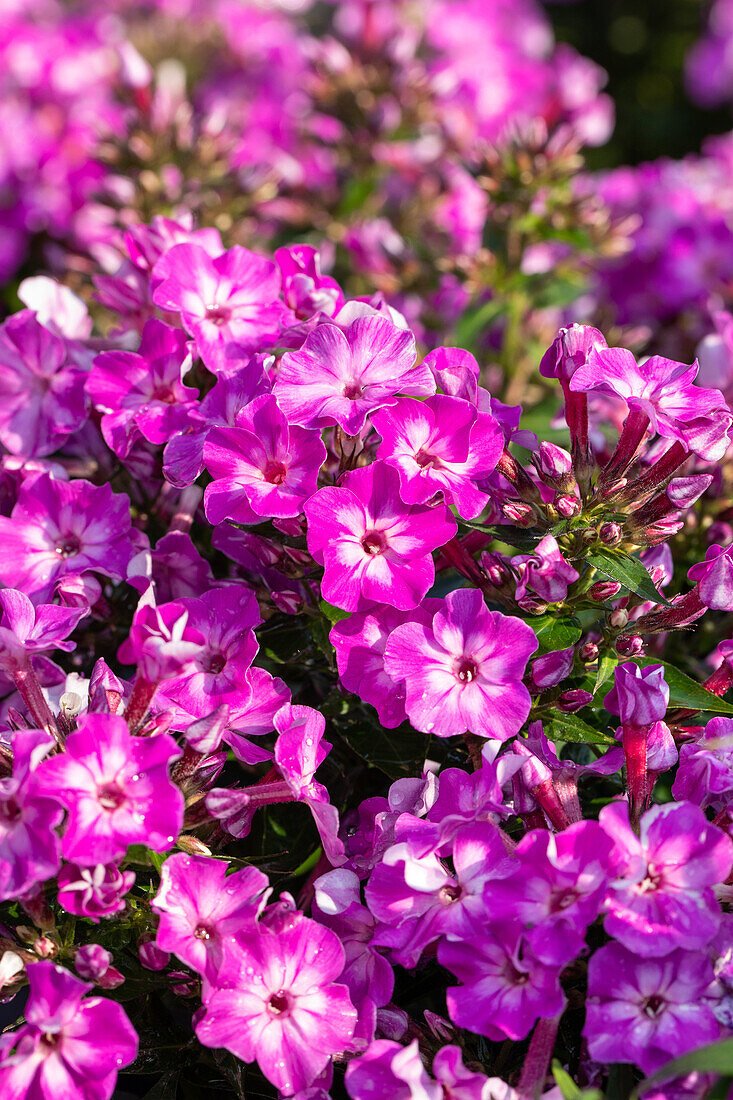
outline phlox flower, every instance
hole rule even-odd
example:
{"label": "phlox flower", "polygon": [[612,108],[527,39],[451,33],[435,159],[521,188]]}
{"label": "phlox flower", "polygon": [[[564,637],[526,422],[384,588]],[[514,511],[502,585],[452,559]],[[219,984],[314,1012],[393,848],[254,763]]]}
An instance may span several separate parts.
{"label": "phlox flower", "polygon": [[27,666],[33,655],[56,649],[68,652],[75,648],[75,643],[67,639],[85,613],[85,609],[64,607],[53,604],[34,605],[25,593],[11,588],[0,590],[0,667],[10,672]]}
{"label": "phlox flower", "polygon": [[290,422],[308,428],[320,428],[337,423],[348,435],[356,435],[363,429],[369,412],[393,403],[398,394],[428,396],[435,392],[435,382],[429,369],[423,365],[415,366],[415,340],[410,332],[398,328],[386,318],[372,315],[359,317],[343,327],[329,323],[320,324],[309,334],[300,350],[283,354],[274,391],[280,407]]}
{"label": "phlox flower", "polygon": [[122,1006],[106,998],[85,996],[94,987],[49,961],[40,961],[27,968],[30,995],[25,1012],[26,1022],[16,1030],[4,1033],[0,1039],[0,1093],[8,1100],[59,1100],[60,1096],[82,1100],[110,1100],[115,1089],[119,1069],[133,1062],[137,1054],[138,1038]]}
{"label": "phlox flower", "polygon": [[115,863],[83,866],[68,862],[62,866],[57,879],[59,904],[69,912],[98,923],[102,917],[109,917],[125,908],[124,897],[135,883],[135,873],[130,870],[121,871]]}
{"label": "phlox flower", "polygon": [[334,984],[344,969],[344,951],[335,933],[310,919],[297,915],[280,930],[258,929],[228,951],[218,982],[205,994],[204,1011],[196,1026],[196,1035],[205,1046],[226,1048],[246,1063],[257,1062],[265,1077],[287,1097],[311,1084],[326,1067],[332,1055],[348,1049],[358,1016],[344,984]]}
{"label": "phlox flower", "polygon": [[38,783],[35,774],[40,763],[53,747],[53,740],[42,730],[20,730],[13,736],[13,774],[0,780],[0,899],[17,898],[37,884],[44,882],[57,872],[60,862],[60,840],[55,830],[64,815],[60,803],[43,783]]}
{"label": "phlox flower", "polygon": [[469,731],[485,737],[505,740],[518,732],[529,713],[530,699],[527,688],[521,683],[529,656],[537,649],[537,640],[531,628],[520,620],[487,609],[480,592],[474,589],[458,589],[448,595],[428,627],[413,622],[397,627],[387,641],[385,652],[385,670],[398,683],[404,681],[406,693],[405,708],[415,729],[445,737]]}
{"label": "phlox flower", "polygon": [[184,798],[169,776],[169,764],[182,754],[173,738],[164,733],[149,737],[132,737],[124,719],[116,715],[88,714],[66,741],[66,751],[44,760],[39,778],[46,792],[66,807],[68,814],[62,845],[63,857],[84,867],[121,860],[130,844],[141,843],[157,851],[164,851],[172,846],[182,824]]}
{"label": "phlox flower", "polygon": [[341,486],[320,489],[305,505],[308,547],[315,560],[325,567],[321,588],[324,598],[345,610],[358,611],[362,600],[385,603],[403,610],[414,608],[418,605],[433,582],[435,574],[432,552],[450,540],[456,534],[456,523],[444,505],[431,507],[405,504],[400,498],[398,472],[383,463],[377,462],[347,474]]}

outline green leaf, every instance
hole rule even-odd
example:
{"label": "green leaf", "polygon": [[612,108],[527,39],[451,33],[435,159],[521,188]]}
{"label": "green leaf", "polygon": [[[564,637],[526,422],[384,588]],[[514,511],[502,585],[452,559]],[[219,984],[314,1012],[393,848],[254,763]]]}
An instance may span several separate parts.
{"label": "green leaf", "polygon": [[611,653],[605,653],[599,658],[597,673],[593,693],[595,695],[613,675],[615,669],[619,662],[619,657]]}
{"label": "green leaf", "polygon": [[543,720],[543,726],[546,736],[554,741],[606,745],[615,745],[619,743],[607,734],[593,728],[575,714],[557,714]]}
{"label": "green leaf", "polygon": [[645,600],[657,603],[668,604],[667,600],[655,587],[647,570],[640,560],[622,552],[609,550],[601,546],[588,552],[587,560],[599,572],[619,583]]}
{"label": "green leaf", "polygon": [[733,1077],[733,1039],[726,1039],[702,1047],[684,1056],[674,1059],[667,1063],[657,1072],[640,1083],[632,1092],[629,1100],[635,1100],[652,1086],[657,1083],[678,1077],[684,1077],[693,1072],[712,1073]]}
{"label": "green leaf", "polygon": [[465,520],[460,517],[455,517],[461,526],[478,531],[493,538],[497,541],[525,552],[531,552],[547,532],[541,531],[536,528],[522,528],[510,524],[494,526],[489,526]]}
{"label": "green leaf", "polygon": [[670,707],[677,707],[714,714],[725,715],[733,715],[733,705],[714,695],[686,674],[667,662],[646,658],[639,661],[642,667],[663,664],[665,679],[670,689]]}
{"label": "green leaf", "polygon": [[476,309],[463,315],[456,326],[454,336],[454,342],[456,347],[471,347],[484,328],[489,326],[501,313],[505,308],[505,303],[500,297],[483,303]]}
{"label": "green leaf", "polygon": [[543,615],[526,620],[528,624],[535,633],[543,651],[552,651],[566,649],[574,644],[580,638],[582,631],[580,623],[574,618],[560,618],[550,615]]}
{"label": "green leaf", "polygon": [[332,623],[336,623],[344,619],[348,618],[350,613],[332,605],[322,599],[319,606],[325,617]]}
{"label": "green leaf", "polygon": [[555,1081],[563,1096],[564,1100],[575,1100],[580,1094],[580,1090],[570,1076],[555,1058],[552,1063],[552,1071]]}

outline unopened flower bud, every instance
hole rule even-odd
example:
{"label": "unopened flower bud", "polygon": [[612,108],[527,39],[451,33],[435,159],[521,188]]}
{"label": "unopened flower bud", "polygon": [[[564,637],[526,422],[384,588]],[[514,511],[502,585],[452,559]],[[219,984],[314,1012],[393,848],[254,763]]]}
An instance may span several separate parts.
{"label": "unopened flower bud", "polygon": [[453,1024],[448,1020],[429,1010],[424,1010],[424,1016],[425,1020],[430,1030],[435,1037],[443,1043],[450,1042],[455,1036],[456,1030]]}
{"label": "unopened flower bud", "polygon": [[629,618],[628,612],[623,608],[617,608],[609,615],[609,621],[611,626],[616,629],[622,629],[628,624]]}
{"label": "unopened flower bud", "polygon": [[604,545],[611,546],[616,546],[620,543],[622,535],[622,528],[617,522],[607,522],[602,524],[598,532],[600,540]]}
{"label": "unopened flower bud", "polygon": [[171,957],[170,953],[161,949],[153,940],[146,940],[138,944],[138,954],[141,965],[147,969],[153,971],[159,971],[164,969],[169,964]]}
{"label": "unopened flower bud", "polygon": [[181,834],[176,841],[176,846],[185,853],[192,855],[212,856],[211,849],[196,837],[188,834]]}
{"label": "unopened flower bud", "polygon": [[599,651],[597,644],[591,641],[587,641],[578,646],[578,657],[581,662],[585,664],[589,664],[593,663],[598,659]]}
{"label": "unopened flower bud", "polygon": [[74,718],[78,716],[84,707],[84,701],[80,695],[72,691],[64,693],[60,698],[59,703],[60,711],[63,716],[68,719]]}
{"label": "unopened flower bud", "polygon": [[512,500],[505,502],[502,506],[502,511],[505,517],[516,524],[523,526],[528,526],[532,523],[535,514],[533,508],[527,503],[517,500]]}
{"label": "unopened flower bud", "polygon": [[530,596],[525,596],[517,602],[520,607],[529,614],[536,615],[543,615],[547,609],[548,604],[536,597]]}
{"label": "unopened flower bud", "polygon": [[554,444],[547,442],[541,442],[538,452],[532,455],[532,462],[542,478],[549,485],[556,488],[569,489],[574,481],[572,474],[572,459],[568,451]]}
{"label": "unopened flower bud", "polygon": [[532,665],[532,679],[538,688],[546,688],[559,683],[568,676],[573,665],[574,653],[573,646],[563,650],[548,653],[536,658]]}
{"label": "unopened flower bud", "polygon": [[32,945],[32,949],[37,956],[42,959],[54,958],[58,954],[59,948],[57,944],[48,937],[42,936],[35,939]]}
{"label": "unopened flower bud", "polygon": [[555,498],[554,505],[558,513],[564,518],[568,519],[579,514],[581,507],[580,501],[574,496],[570,494],[565,494]]}
{"label": "unopened flower bud", "polygon": [[572,713],[583,708],[592,700],[593,694],[582,689],[571,689],[561,694],[555,704],[557,708],[566,713]]}
{"label": "unopened flower bud", "polygon": [[642,669],[633,662],[626,662],[617,666],[614,672],[614,686],[607,694],[604,701],[604,706],[610,713],[618,716],[623,724],[630,723],[637,726],[647,726],[664,719],[669,702],[670,690],[665,678],[663,665],[648,666]]}
{"label": "unopened flower bud", "polygon": [[607,581],[603,582],[598,582],[594,584],[588,589],[588,597],[597,602],[604,602],[615,597],[621,590],[621,586],[618,582]]}
{"label": "unopened flower bud", "polygon": [[88,944],[79,948],[74,958],[74,966],[79,976],[87,980],[97,982],[107,971],[112,961],[112,954],[98,944]]}
{"label": "unopened flower bud", "polygon": [[643,650],[643,639],[638,635],[623,635],[616,640],[615,647],[617,653],[624,656],[635,656]]}

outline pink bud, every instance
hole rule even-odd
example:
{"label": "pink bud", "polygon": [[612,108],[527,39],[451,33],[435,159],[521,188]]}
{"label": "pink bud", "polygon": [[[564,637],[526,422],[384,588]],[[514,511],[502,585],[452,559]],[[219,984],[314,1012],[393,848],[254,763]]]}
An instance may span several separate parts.
{"label": "pink bud", "polygon": [[518,500],[514,501],[511,500],[506,502],[502,505],[502,511],[505,517],[513,522],[522,526],[526,526],[530,525],[534,518],[535,513],[533,509],[530,505]]}
{"label": "pink bud", "polygon": [[577,497],[569,494],[564,494],[555,498],[554,505],[560,515],[564,518],[568,519],[580,513],[581,505]]}
{"label": "pink bud", "polygon": [[622,534],[622,528],[617,522],[607,522],[602,524],[599,530],[599,538],[604,545],[611,546],[617,546],[621,540]]}
{"label": "pink bud", "polygon": [[79,976],[85,979],[97,982],[108,971],[113,957],[111,953],[98,944],[91,943],[83,946],[78,949],[74,957],[74,965]]}
{"label": "pink bud", "polygon": [[32,949],[36,955],[43,959],[47,959],[55,957],[58,953],[59,949],[58,945],[48,937],[42,936],[36,939],[32,945]]}
{"label": "pink bud", "polygon": [[588,593],[589,597],[595,601],[600,602],[604,602],[615,597],[621,590],[621,586],[618,582],[606,581],[604,582],[598,582],[594,584],[589,588]]}
{"label": "pink bud", "polygon": [[669,701],[670,692],[664,676],[664,669],[662,665],[649,666],[643,669],[631,661],[617,666],[614,673],[614,686],[606,696],[604,704],[609,713],[618,715],[623,724],[631,723],[637,726],[648,726],[664,718]]}
{"label": "pink bud", "polygon": [[147,969],[154,971],[159,971],[164,969],[170,962],[171,955],[157,946],[154,940],[148,940],[138,944],[138,953],[141,965]]}
{"label": "pink bud", "polygon": [[578,646],[578,656],[581,662],[585,664],[590,664],[596,661],[599,655],[599,649],[596,643],[588,641]]}
{"label": "pink bud", "polygon": [[611,626],[616,629],[622,629],[628,624],[629,618],[628,612],[623,608],[618,608],[610,613],[609,621]]}
{"label": "pink bud", "polygon": [[566,713],[573,713],[587,705],[592,700],[593,694],[582,689],[570,689],[560,695],[556,702],[557,708]]}
{"label": "pink bud", "polygon": [[643,651],[643,639],[638,635],[623,635],[616,640],[615,648],[617,653],[624,656],[634,656]]}

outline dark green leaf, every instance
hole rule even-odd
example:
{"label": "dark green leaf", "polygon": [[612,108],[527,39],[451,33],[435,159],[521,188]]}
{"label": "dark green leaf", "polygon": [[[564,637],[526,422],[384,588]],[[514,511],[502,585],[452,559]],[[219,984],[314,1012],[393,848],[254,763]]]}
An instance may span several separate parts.
{"label": "dark green leaf", "polygon": [[733,715],[733,705],[727,702],[708,691],[693,679],[669,663],[649,658],[638,662],[644,667],[650,665],[663,664],[665,679],[670,688],[670,707],[677,707],[714,714],[727,715]]}
{"label": "dark green leaf", "polygon": [[598,572],[619,583],[645,600],[657,603],[668,604],[667,600],[655,587],[647,570],[640,560],[622,552],[610,550],[599,546],[587,553],[587,560]]}
{"label": "dark green leaf", "polygon": [[457,516],[460,525],[478,531],[516,549],[530,553],[546,533],[535,528],[522,528],[509,524],[505,525],[489,526],[464,520]]}
{"label": "dark green leaf", "polygon": [[632,1092],[629,1100],[635,1100],[656,1083],[679,1077],[684,1077],[693,1072],[712,1073],[729,1076],[733,1076],[733,1039],[727,1039],[701,1047],[686,1055],[668,1062],[657,1072],[640,1083]]}
{"label": "dark green leaf", "polygon": [[550,615],[543,615],[526,620],[535,633],[543,651],[552,651],[566,649],[571,646],[580,638],[582,631],[580,623],[571,617],[561,618]]}
{"label": "dark green leaf", "polygon": [[349,612],[343,610],[328,603],[324,600],[320,600],[320,609],[328,620],[332,623],[336,623],[349,617]]}
{"label": "dark green leaf", "polygon": [[593,690],[594,695],[601,689],[612,676],[615,669],[619,662],[619,658],[616,654],[606,653],[599,658],[597,673]]}
{"label": "dark green leaf", "polygon": [[595,729],[582,720],[575,714],[557,714],[543,720],[543,726],[546,736],[554,741],[607,745],[617,745],[616,740],[605,733]]}

